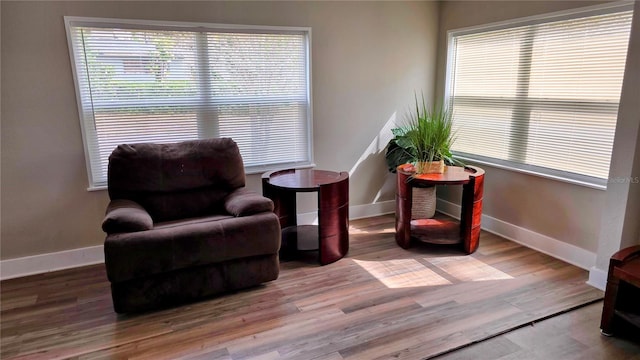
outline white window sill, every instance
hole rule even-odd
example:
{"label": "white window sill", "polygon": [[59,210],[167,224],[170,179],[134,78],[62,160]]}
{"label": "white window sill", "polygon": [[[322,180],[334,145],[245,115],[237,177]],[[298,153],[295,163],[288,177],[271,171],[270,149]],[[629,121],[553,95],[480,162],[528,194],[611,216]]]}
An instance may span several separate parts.
{"label": "white window sill", "polygon": [[586,187],[598,190],[606,190],[607,188],[606,184],[600,184],[559,175],[546,173],[539,171],[519,168],[505,164],[503,164],[496,162],[469,157],[455,155],[455,158],[459,159],[466,163],[485,165],[497,168],[504,170],[516,172],[539,177]]}

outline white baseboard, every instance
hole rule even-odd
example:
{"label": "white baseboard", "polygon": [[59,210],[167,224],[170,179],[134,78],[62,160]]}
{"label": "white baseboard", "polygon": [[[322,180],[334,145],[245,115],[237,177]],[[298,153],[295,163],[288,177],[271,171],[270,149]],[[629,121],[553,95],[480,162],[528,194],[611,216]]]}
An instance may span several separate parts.
{"label": "white baseboard", "polygon": [[607,271],[602,270],[594,266],[589,269],[589,279],[586,283],[603,291],[605,291],[606,287],[607,279],[608,275]]}
{"label": "white baseboard", "polygon": [[[102,263],[104,262],[104,256],[103,245],[95,246],[39,255],[4,260],[0,261],[0,280],[15,278],[71,268]],[[395,201],[391,200],[372,204],[356,205],[349,208],[350,219],[355,219],[380,215],[391,213],[395,212]],[[298,214],[298,224],[317,224],[317,212]]]}
{"label": "white baseboard", "polygon": [[[352,220],[376,216],[393,213],[395,212],[395,199],[371,204],[349,206],[349,219]],[[300,225],[318,225],[318,218],[317,211],[313,211],[311,212],[297,214],[297,223]]]}
{"label": "white baseboard", "polygon": [[350,206],[349,211],[350,211],[349,216],[350,220],[365,218],[382,215],[386,214],[395,213],[395,200],[389,200],[371,204],[358,205]]}
{"label": "white baseboard", "polygon": [[0,280],[4,280],[14,278],[43,273],[71,268],[102,263],[104,262],[104,256],[103,245],[95,246],[76,249],[58,252],[18,258],[5,260],[0,261]]}
{"label": "white baseboard", "polygon": [[[525,246],[549,255],[586,270],[590,270],[596,264],[596,254],[586,250],[550,237],[486,215],[482,215],[482,229],[500,236]],[[437,210],[443,213],[458,219],[460,218],[461,206],[441,199],[437,199]]]}

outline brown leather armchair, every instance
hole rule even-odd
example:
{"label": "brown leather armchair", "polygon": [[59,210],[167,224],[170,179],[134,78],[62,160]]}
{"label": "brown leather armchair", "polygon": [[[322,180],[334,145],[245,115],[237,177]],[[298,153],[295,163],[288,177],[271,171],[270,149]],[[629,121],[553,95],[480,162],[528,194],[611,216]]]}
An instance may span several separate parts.
{"label": "brown leather armchair", "polygon": [[107,234],[104,246],[107,275],[110,281],[115,312],[119,313],[141,311],[183,303],[226,291],[248,287],[276,279],[279,273],[278,251],[280,247],[281,233],[277,216],[273,212],[273,201],[245,188],[244,166],[236,143],[228,138],[189,141],[175,144],[138,144],[118,146],[109,157],[108,184],[110,201],[102,227]]}

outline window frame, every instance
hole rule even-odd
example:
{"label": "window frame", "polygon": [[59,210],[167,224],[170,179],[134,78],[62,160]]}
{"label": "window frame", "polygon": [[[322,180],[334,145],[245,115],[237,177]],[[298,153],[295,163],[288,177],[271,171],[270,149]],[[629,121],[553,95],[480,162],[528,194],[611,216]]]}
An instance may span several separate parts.
{"label": "window frame", "polygon": [[[314,157],[313,130],[312,64],[312,27],[277,26],[232,24],[151,20],[126,19],[68,16],[64,16],[64,20],[71,66],[76,96],[76,101],[81,131],[89,186],[87,191],[107,190],[107,183],[94,182],[94,172],[92,168],[90,142],[95,140],[89,139],[91,130],[87,128],[87,123],[84,114],[80,82],[78,75],[78,66],[75,60],[76,56],[72,38],[72,27],[98,27],[107,29],[126,26],[126,29],[137,30],[189,31],[201,33],[206,32],[234,32],[263,34],[268,33],[274,34],[303,33],[305,37],[305,43],[306,61],[305,65],[306,91],[306,123],[307,127],[306,134],[308,141],[306,152],[307,161],[284,164],[260,164],[249,167],[245,166],[245,174],[256,174],[282,167],[288,167],[297,169],[315,167]],[[245,99],[224,103],[236,105],[249,100]],[[258,101],[262,101],[260,97],[250,97]]]}
{"label": "window frame", "polygon": [[[626,0],[548,13],[473,26],[447,30],[447,55],[445,74],[444,97],[444,107],[451,110],[453,64],[455,53],[455,37],[459,36],[493,31],[525,26],[543,24],[553,22],[627,11],[633,11],[634,1]],[[456,151],[452,151],[455,156],[461,160],[499,168],[505,170],[517,172],[601,190],[606,190],[608,179],[603,179],[586,175],[580,174],[528,164],[521,164],[516,162]]]}

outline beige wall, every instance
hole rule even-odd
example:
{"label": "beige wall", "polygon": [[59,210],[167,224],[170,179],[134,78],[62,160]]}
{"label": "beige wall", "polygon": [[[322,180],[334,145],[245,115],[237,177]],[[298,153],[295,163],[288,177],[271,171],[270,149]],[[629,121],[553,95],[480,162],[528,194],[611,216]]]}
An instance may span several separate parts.
{"label": "beige wall", "polygon": [[[387,177],[383,155],[365,153],[387,122],[410,104],[414,91],[424,89],[427,99],[432,98],[435,80],[438,4],[433,2],[169,2],[92,2],[39,2],[2,0],[1,5],[1,119],[1,199],[2,220],[0,258],[7,259],[103,244],[104,236],[99,227],[108,199],[105,191],[88,192],[85,162],[63,19],[64,15],[123,18],[312,27],[312,65],[315,159],[319,169],[353,170],[350,193],[351,205],[361,205],[394,198],[392,193],[377,195]],[[249,186],[259,191],[259,177],[254,175],[248,179]],[[305,200],[300,207],[301,212],[313,210],[313,203]]]}
{"label": "beige wall", "polygon": [[[580,186],[516,172],[480,165],[486,172],[484,200],[484,214],[582,248],[591,252],[597,253],[601,223],[602,211],[605,200],[605,191]],[[444,87],[446,60],[447,31],[455,29],[541,14],[581,7],[595,5],[602,2],[580,1],[452,1],[442,2],[440,16],[436,96],[441,98]],[[438,198],[459,203],[459,191],[454,188],[438,188]]]}
{"label": "beige wall", "polygon": [[636,2],[634,8],[634,16],[619,110],[613,152],[613,157],[610,170],[610,178],[617,178],[628,179],[628,181],[613,183],[608,187],[603,212],[597,255],[596,268],[602,271],[607,271],[610,257],[617,250],[640,243],[638,237],[640,233],[640,166],[640,104],[639,100],[640,87],[640,2]]}

